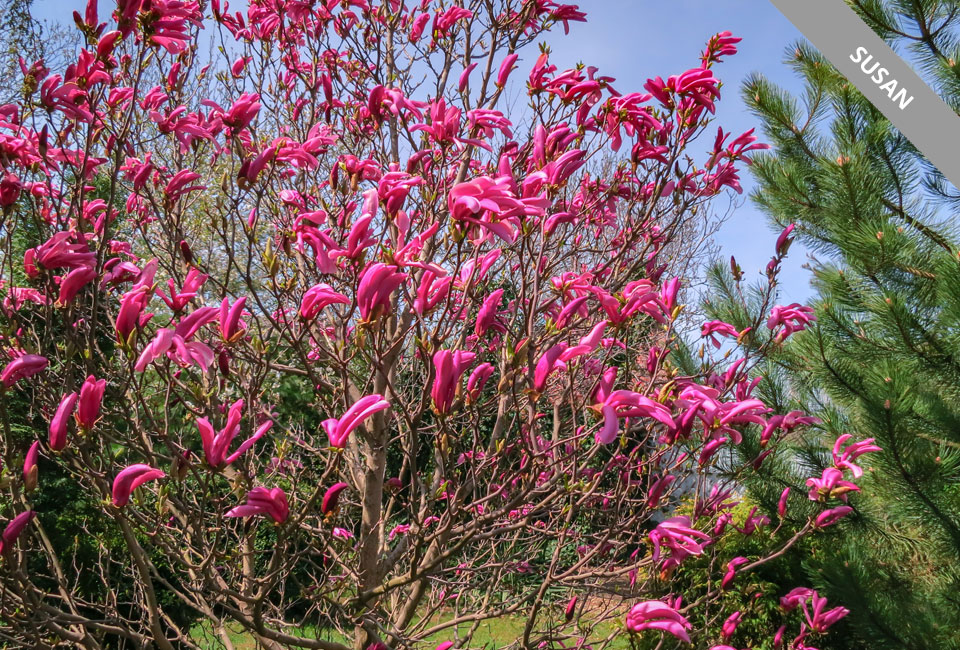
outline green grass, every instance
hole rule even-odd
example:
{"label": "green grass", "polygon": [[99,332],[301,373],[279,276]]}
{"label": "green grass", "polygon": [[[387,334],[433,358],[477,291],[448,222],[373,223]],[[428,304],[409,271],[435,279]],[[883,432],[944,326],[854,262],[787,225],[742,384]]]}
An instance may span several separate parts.
{"label": "green grass", "polygon": [[[525,620],[521,617],[502,617],[481,622],[468,647],[478,649],[496,650],[516,642],[522,636]],[[306,625],[298,630],[289,630],[290,634],[311,638],[321,638],[346,644],[353,645],[351,640],[330,629],[318,629],[314,626]],[[207,624],[200,624],[192,632],[193,639],[203,647],[213,650],[223,647],[219,639]],[[228,629],[230,640],[236,650],[255,650],[257,645],[253,638],[242,630]],[[456,638],[453,628],[449,628],[435,634],[422,644],[424,648],[431,650],[436,644]],[[601,623],[594,631],[592,638],[598,640],[605,638],[618,628],[615,621]],[[630,647],[625,635],[621,634],[607,647],[611,650],[624,650]],[[472,623],[463,623],[457,626],[457,632],[462,635],[469,631]],[[437,616],[437,623],[447,619],[449,615]]]}

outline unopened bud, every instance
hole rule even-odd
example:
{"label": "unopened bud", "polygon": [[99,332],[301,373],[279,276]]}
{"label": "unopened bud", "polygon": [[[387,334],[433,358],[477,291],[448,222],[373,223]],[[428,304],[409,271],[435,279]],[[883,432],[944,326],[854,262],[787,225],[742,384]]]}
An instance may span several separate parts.
{"label": "unopened bud", "polygon": [[225,350],[221,350],[218,356],[218,366],[221,373],[225,376],[230,376],[230,356],[227,350],[223,349]]}
{"label": "unopened bud", "polygon": [[24,476],[24,491],[28,493],[33,491],[37,487],[38,481],[38,465],[32,466]]}
{"label": "unopened bud", "polygon": [[181,255],[183,259],[186,264],[192,264],[193,258],[192,250],[186,240],[181,240],[179,244]]}

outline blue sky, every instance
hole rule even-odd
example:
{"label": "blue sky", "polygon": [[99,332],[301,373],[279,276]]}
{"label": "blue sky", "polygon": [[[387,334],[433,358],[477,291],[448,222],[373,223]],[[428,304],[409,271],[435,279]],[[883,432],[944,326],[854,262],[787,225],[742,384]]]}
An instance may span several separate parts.
{"label": "blue sky", "polygon": [[[550,61],[563,69],[582,61],[617,79],[614,88],[623,93],[642,90],[643,83],[650,77],[676,74],[699,64],[698,56],[708,38],[717,32],[728,30],[742,38],[737,55],[729,58],[716,69],[716,74],[724,83],[723,96],[718,106],[716,123],[736,135],[758,125],[758,121],[747,111],[739,96],[740,84],[750,73],[760,72],[790,90],[798,91],[800,87],[796,78],[782,62],[785,47],[801,35],[768,0],[579,0],[580,7],[588,14],[588,23],[571,23],[571,33],[565,37],[559,27],[548,39],[553,51]],[[717,237],[723,256],[734,255],[750,279],[757,279],[772,254],[777,233],[770,229],[765,218],[746,197],[754,186],[749,170],[741,173],[744,194]],[[810,297],[809,272],[802,268],[807,253],[798,245],[794,245],[781,278],[781,302],[803,302]],[[85,0],[36,0],[34,8],[38,17],[44,20],[70,20],[72,9],[84,10]],[[101,13],[107,12],[112,3],[101,1]],[[230,3],[233,10],[246,3],[236,0]],[[722,210],[728,206],[724,200],[716,204]],[[704,150],[711,144],[703,141]]]}
{"label": "blue sky", "polygon": [[[570,35],[564,37],[561,29],[549,39],[552,48],[551,61],[563,69],[581,60],[616,78],[615,88],[622,93],[642,90],[643,83],[650,77],[676,74],[699,64],[698,56],[708,38],[717,32],[728,30],[744,40],[738,45],[740,52],[718,66],[715,73],[724,83],[723,96],[718,105],[716,124],[736,134],[760,125],[740,99],[740,84],[750,74],[758,71],[794,93],[800,90],[799,81],[783,62],[785,48],[802,36],[768,0],[586,0],[579,3],[588,16],[588,23],[572,23]],[[723,256],[734,255],[750,279],[756,279],[772,255],[777,233],[770,229],[765,217],[747,197],[754,184],[750,171],[741,172],[744,195],[717,237]],[[807,261],[807,253],[801,246],[794,245],[781,278],[781,302],[803,302],[812,295],[809,285],[810,272],[800,267]],[[719,202],[717,207],[726,208],[726,202]]]}

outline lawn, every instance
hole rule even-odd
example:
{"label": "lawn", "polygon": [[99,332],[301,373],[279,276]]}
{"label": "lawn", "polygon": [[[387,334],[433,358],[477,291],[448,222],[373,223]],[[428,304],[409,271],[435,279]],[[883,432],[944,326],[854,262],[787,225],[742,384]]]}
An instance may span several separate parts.
{"label": "lawn", "polygon": [[[503,617],[482,622],[471,642],[470,648],[494,650],[504,647],[516,642],[523,633],[524,619],[520,617]],[[322,638],[351,645],[351,641],[333,630],[319,630],[312,626],[305,626],[292,634],[313,638]],[[193,637],[205,648],[213,650],[223,647],[219,640],[211,631],[208,625],[200,625],[193,630]],[[236,650],[254,650],[257,646],[255,641],[247,634],[241,630],[229,631],[230,639]],[[435,635],[424,647],[431,650],[437,644],[455,638],[452,627]],[[614,621],[599,625],[593,636],[597,640],[608,637],[618,627]],[[617,636],[608,648],[612,650],[624,650],[630,647],[625,635]],[[470,624],[465,623],[458,626],[458,632],[465,634],[470,628]],[[443,615],[437,619],[444,620]]]}

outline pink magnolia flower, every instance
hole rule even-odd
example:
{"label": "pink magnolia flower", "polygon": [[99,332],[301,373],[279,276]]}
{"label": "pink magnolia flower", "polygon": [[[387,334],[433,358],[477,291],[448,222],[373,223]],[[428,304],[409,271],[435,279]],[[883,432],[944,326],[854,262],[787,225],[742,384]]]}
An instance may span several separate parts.
{"label": "pink magnolia flower", "polygon": [[822,633],[850,612],[842,607],[836,607],[827,611],[827,599],[819,595],[817,591],[809,588],[797,587],[780,599],[781,607],[786,611],[791,611],[799,606],[802,610],[807,623],[812,631]]}
{"label": "pink magnolia flower", "polygon": [[475,61],[464,68],[459,77],[458,82],[458,92],[463,93],[466,88],[468,87],[471,73],[477,66],[479,62]]}
{"label": "pink magnolia flower", "polygon": [[241,319],[246,300],[246,297],[240,297],[232,306],[228,298],[224,298],[220,306],[219,319],[219,326],[221,335],[224,341],[228,343],[232,343],[240,339],[246,331],[245,328],[241,328]]}
{"label": "pink magnolia flower", "polygon": [[706,499],[699,503],[695,513],[695,518],[699,518],[702,516],[709,516],[718,512],[731,509],[737,506],[740,502],[729,500],[733,493],[733,489],[724,489],[718,484],[712,487],[710,492]]}
{"label": "pink magnolia flower", "polygon": [[383,202],[385,211],[389,215],[396,215],[404,206],[405,201],[413,188],[426,183],[423,178],[399,171],[390,171],[383,175],[377,186],[376,197]]}
{"label": "pink magnolia flower", "polygon": [[[87,92],[74,81],[75,76],[68,73],[66,83],[60,83],[65,80],[58,74],[50,75],[42,84],[40,90],[40,101],[49,111],[58,111],[68,118],[75,119],[80,122],[88,123],[93,121],[93,114],[88,108],[89,104]],[[94,55],[88,50],[82,50],[81,57],[85,51],[87,58]]]}
{"label": "pink magnolia flower", "polygon": [[486,241],[490,233],[509,243],[513,243],[516,239],[520,221],[519,216],[529,213],[527,206],[511,190],[512,178],[492,178],[484,176],[456,185],[448,194],[448,206],[452,218],[488,232],[475,241]]}
{"label": "pink magnolia flower", "polygon": [[235,78],[239,78],[241,76],[244,69],[249,62],[252,57],[240,56],[236,58],[231,66],[231,73]]}
{"label": "pink magnolia flower", "polygon": [[737,529],[743,534],[748,536],[755,532],[759,527],[767,525],[770,523],[769,517],[762,514],[756,514],[758,509],[757,507],[753,507],[746,517],[743,527]]}
{"label": "pink magnolia flower", "polygon": [[10,287],[7,295],[3,301],[3,308],[9,315],[20,309],[27,301],[42,306],[49,304],[49,299],[37,289],[17,287]]}
{"label": "pink magnolia flower", "polygon": [[578,5],[566,4],[555,5],[550,14],[551,18],[562,23],[565,34],[569,34],[569,22],[586,22],[586,13],[579,11]]}
{"label": "pink magnolia flower", "polygon": [[832,525],[852,512],[853,508],[849,506],[840,506],[823,511],[816,518],[814,524],[816,528],[825,528]]}
{"label": "pink magnolia flower", "polygon": [[165,477],[165,473],[159,469],[155,469],[145,464],[133,464],[124,469],[114,478],[112,489],[112,501],[114,506],[123,508],[129,501],[133,490],[147,482]]}
{"label": "pink magnolia flower", "polygon": [[[616,97],[609,97],[601,109],[603,120],[603,129],[610,138],[610,146],[612,150],[619,151],[623,143],[622,130],[629,136],[641,135],[635,147],[640,148],[651,145],[642,135],[649,130],[662,131],[664,126],[653,115],[650,107],[644,105],[652,96],[648,94],[635,92]],[[670,149],[664,147],[664,153]],[[666,164],[665,158],[662,162]]]}
{"label": "pink magnolia flower", "polygon": [[736,160],[742,160],[748,164],[752,164],[752,160],[746,153],[755,150],[761,150],[770,149],[769,145],[758,142],[753,129],[744,132],[724,148],[724,144],[729,137],[730,133],[724,133],[722,128],[718,128],[718,132],[715,140],[713,152],[706,164],[707,170],[712,168],[717,164],[725,159],[728,161],[721,164],[722,169],[736,170],[732,163]]}
{"label": "pink magnolia flower", "polygon": [[773,415],[767,421],[761,432],[760,439],[761,446],[765,446],[773,436],[774,432],[779,429],[788,432],[801,425],[817,424],[820,420],[818,418],[804,415],[802,411],[797,410],[789,412],[785,415]]}
{"label": "pink magnolia flower", "polygon": [[122,296],[120,309],[115,322],[115,329],[118,343],[127,344],[141,320],[141,315],[153,295],[153,290],[149,286],[132,290]]}
{"label": "pink magnolia flower", "polygon": [[214,307],[202,307],[181,318],[173,331],[163,327],[158,330],[154,339],[143,350],[135,365],[136,372],[143,372],[149,364],[164,354],[184,367],[195,364],[206,370],[213,361],[214,353],[205,343],[191,340],[204,325],[217,319],[218,309]]}
{"label": "pink magnolia flower", "polygon": [[8,553],[23,531],[36,515],[36,511],[26,510],[16,516],[7,523],[0,538],[0,554],[4,554]]}
{"label": "pink magnolia flower", "polygon": [[82,429],[88,431],[93,428],[99,418],[102,401],[105,389],[106,381],[102,379],[98,381],[93,375],[89,375],[81,387],[77,409],[75,415],[77,425]]}
{"label": "pink magnolia flower", "polygon": [[794,230],[796,224],[791,223],[781,232],[776,241],[775,249],[777,254],[782,256],[786,254],[792,241],[790,237]]}
{"label": "pink magnolia flower", "polygon": [[417,314],[424,315],[428,313],[448,297],[450,287],[452,283],[453,279],[449,277],[438,277],[435,272],[427,268],[422,275],[414,302],[414,309]]}
{"label": "pink magnolia flower", "polygon": [[57,303],[62,306],[71,303],[78,293],[84,287],[97,277],[97,273],[94,268],[84,266],[72,269],[61,281],[59,295]]}
{"label": "pink magnolia flower", "polygon": [[590,296],[580,296],[571,300],[559,311],[554,319],[554,323],[558,329],[565,328],[575,314],[585,318],[588,314],[586,303]]}
{"label": "pink magnolia flower", "polygon": [[[214,359],[214,352],[205,343],[189,340],[190,336],[181,336],[178,332],[188,330],[183,320],[174,331],[164,328],[159,329],[154,339],[143,350],[135,365],[135,370],[142,373],[149,364],[164,354],[169,358],[184,367],[196,365],[206,371]],[[221,360],[227,354],[226,350],[221,350]],[[203,308],[212,310],[215,314],[216,309],[211,308]]]}
{"label": "pink magnolia flower", "polygon": [[846,608],[838,606],[828,610],[827,607],[828,603],[826,598],[821,596],[814,590],[809,599],[810,610],[806,600],[801,603],[801,607],[808,625],[812,631],[821,634],[825,632],[834,624],[846,616],[850,612]]}
{"label": "pink magnolia flower", "polygon": [[671,313],[677,304],[676,302],[677,296],[681,287],[681,281],[679,277],[674,277],[666,282],[661,289],[660,299],[664,306],[667,314]]}
{"label": "pink magnolia flower", "polygon": [[411,127],[410,131],[424,131],[433,142],[440,145],[453,144],[461,145],[465,143],[481,145],[480,141],[472,141],[468,138],[459,137],[461,129],[460,124],[462,112],[459,108],[452,106],[448,107],[445,100],[441,97],[429,104],[429,123],[421,122]]}
{"label": "pink magnolia flower", "polygon": [[830,498],[839,498],[845,502],[847,499],[847,493],[853,491],[859,491],[859,487],[848,481],[843,480],[843,471],[834,467],[824,469],[820,478],[811,478],[807,479],[806,484],[810,489],[808,493],[810,500],[815,501],[824,501]]}
{"label": "pink magnolia flower", "polygon": [[370,230],[375,214],[377,204],[376,199],[376,190],[370,188],[365,194],[365,208],[373,211],[363,214],[352,226],[348,235],[346,249],[331,253],[332,258],[344,257],[348,259],[358,259],[366,249],[376,243],[376,239],[371,235]]}
{"label": "pink magnolia flower", "polygon": [[560,186],[566,183],[572,175],[586,163],[586,152],[578,149],[573,149],[563,153],[557,158],[546,164],[539,172],[529,175],[522,185],[523,197],[528,197],[542,189],[542,183],[554,186]]}
{"label": "pink magnolia flower", "polygon": [[664,424],[671,429],[675,428],[676,424],[669,409],[664,405],[638,393],[627,390],[616,390],[611,393],[600,403],[594,406],[600,410],[604,419],[604,424],[596,436],[597,443],[608,444],[614,441],[619,431],[619,419],[631,417],[647,417],[652,418]]}
{"label": "pink magnolia flower", "polygon": [[196,309],[188,315],[181,318],[175,329],[175,333],[187,342],[197,333],[202,326],[217,319],[220,311],[214,307],[207,306]]}
{"label": "pink magnolia flower", "polygon": [[20,197],[23,186],[18,177],[14,174],[7,171],[0,180],[0,207],[12,206]]}
{"label": "pink magnolia flower", "polygon": [[782,492],[778,501],[778,506],[777,508],[778,514],[781,518],[786,515],[788,498],[792,488],[786,487]]}
{"label": "pink magnolia flower", "polygon": [[339,158],[340,163],[349,175],[356,180],[367,180],[378,181],[382,175],[379,164],[375,161],[370,159],[361,159],[354,155],[350,154],[345,154]]}
{"label": "pink magnolia flower", "polygon": [[718,438],[712,439],[703,447],[697,463],[701,466],[705,465],[714,454],[728,441],[728,437],[722,437]]}
{"label": "pink magnolia flower", "polygon": [[[715,111],[714,100],[719,97],[718,81],[708,68],[695,68],[678,75],[671,76],[665,83],[660,76],[646,81],[644,88],[666,107],[687,106],[683,100],[690,100],[689,108],[695,106],[699,109],[705,109],[712,113]],[[699,110],[694,115],[698,120],[700,114]],[[695,119],[688,123],[695,123]]]}
{"label": "pink magnolia flower", "polygon": [[649,535],[654,547],[653,554],[653,562],[659,561],[662,549],[668,550],[671,556],[663,561],[663,568],[667,570],[679,566],[684,559],[692,555],[701,555],[704,547],[711,539],[709,535],[691,527],[689,516],[675,516],[660,523]]}
{"label": "pink magnolia flower", "polygon": [[300,310],[300,316],[306,320],[313,320],[326,307],[332,304],[349,304],[350,300],[345,296],[335,291],[328,285],[324,283],[320,283],[310,288],[305,294],[301,303]]}
{"label": "pink magnolia flower", "polygon": [[559,360],[561,355],[567,347],[567,343],[560,343],[547,349],[537,362],[534,371],[534,381],[533,388],[537,393],[541,393],[546,386],[547,379],[554,370],[557,369]]}
{"label": "pink magnolia flower", "polygon": [[512,122],[503,115],[500,111],[487,109],[478,108],[467,112],[467,117],[471,133],[488,138],[494,137],[495,131],[499,131],[508,138],[512,138]]}
{"label": "pink magnolia flower", "polygon": [[324,421],[322,425],[329,438],[331,447],[341,449],[345,447],[349,435],[367,419],[373,415],[390,407],[390,403],[377,394],[372,394],[362,398],[352,405],[339,419],[331,418]]}
{"label": "pink magnolia flower", "polygon": [[649,488],[646,501],[648,508],[657,508],[664,493],[677,478],[673,475],[668,474],[657,479]]}
{"label": "pink magnolia flower", "polygon": [[786,625],[781,625],[778,629],[774,636],[774,640],[773,641],[775,650],[781,648],[786,630]]}
{"label": "pink magnolia flower", "polygon": [[0,374],[0,383],[2,383],[4,388],[8,389],[21,379],[29,378],[43,371],[48,366],[48,360],[43,356],[32,354],[23,354],[6,365]]}
{"label": "pink magnolia flower", "polygon": [[233,463],[245,453],[262,437],[272,428],[273,422],[268,420],[259,426],[252,436],[242,443],[233,454],[227,455],[230,445],[239,432],[244,406],[244,400],[240,399],[233,403],[228,412],[226,423],[219,433],[215,431],[213,427],[206,418],[198,418],[197,423],[206,460],[211,467],[218,468]]}
{"label": "pink magnolia flower", "polygon": [[615,365],[605,369],[601,376],[595,389],[591,397],[595,404],[600,404],[606,401],[613,391],[613,387],[615,383],[619,369]]}
{"label": "pink magnolia flower", "polygon": [[511,53],[505,58],[500,67],[496,81],[496,85],[499,87],[505,86],[507,79],[514,68],[514,64],[519,56],[517,53]]}
{"label": "pink magnolia flower", "polygon": [[356,297],[361,317],[365,321],[371,321],[382,315],[389,314],[392,310],[391,297],[400,285],[406,282],[408,275],[399,271],[397,267],[378,262],[366,267],[361,275]]}
{"label": "pink magnolia flower", "polygon": [[720,588],[725,589],[729,588],[735,578],[737,568],[748,562],[747,558],[738,556],[734,558],[729,562],[727,564],[727,570],[721,582]]}
{"label": "pink magnolia flower", "polygon": [[718,349],[721,347],[721,342],[715,337],[719,335],[737,339],[742,334],[732,325],[719,320],[714,320],[703,324],[701,332],[701,337],[707,337],[713,346]]}
{"label": "pink magnolia flower", "polygon": [[565,349],[559,356],[558,360],[565,363],[577,357],[592,353],[601,343],[604,332],[607,325],[607,320],[602,320],[594,326],[589,333],[580,339],[577,345]]}
{"label": "pink magnolia flower", "polygon": [[466,291],[484,279],[489,271],[502,254],[502,250],[498,248],[492,250],[481,257],[474,257],[468,260],[462,265],[459,273],[455,281],[454,286],[462,291]]}
{"label": "pink magnolia flower", "polygon": [[803,306],[797,303],[793,303],[787,306],[778,305],[773,308],[767,322],[768,329],[777,331],[776,339],[782,341],[794,333],[804,330],[812,321],[816,321],[816,317],[812,308],[807,306]]}
{"label": "pink magnolia flower", "polygon": [[168,280],[169,298],[161,291],[157,292],[167,305],[176,313],[180,312],[193,300],[208,278],[207,274],[203,274],[195,268],[191,267],[185,278],[180,291],[177,291],[173,278]]}
{"label": "pink magnolia flower", "polygon": [[409,524],[398,524],[391,530],[388,536],[389,540],[393,540],[396,536],[401,535],[406,535],[410,531],[411,525]]}
{"label": "pink magnolia flower", "polygon": [[243,93],[233,103],[227,111],[220,111],[222,122],[236,131],[242,130],[247,127],[251,123],[258,113],[261,107],[260,99],[260,95],[255,93]]}
{"label": "pink magnolia flower", "polygon": [[725,621],[722,626],[721,633],[724,641],[729,641],[741,620],[742,616],[742,612],[738,611],[730,615]]}
{"label": "pink magnolia flower", "polygon": [[390,491],[397,491],[403,488],[403,484],[402,480],[398,477],[391,477],[385,481],[384,486]]}
{"label": "pink magnolia flower", "polygon": [[85,241],[73,231],[59,231],[52,236],[46,242],[35,248],[27,250],[24,256],[24,265],[27,275],[32,278],[37,278],[40,269],[68,268],[73,269],[82,267],[93,268],[96,264],[96,254],[89,249]]}
{"label": "pink magnolia flower", "polygon": [[164,189],[164,191],[169,202],[173,203],[183,196],[190,192],[206,189],[207,186],[191,184],[203,177],[200,174],[187,169],[183,169],[178,172],[169,180]]}
{"label": "pink magnolia flower", "polygon": [[[154,0],[148,4],[144,3],[144,8],[149,7],[150,14],[141,20],[141,24],[149,26],[144,32],[148,42],[163,48],[171,54],[178,55],[186,49],[191,41],[190,25],[201,28],[203,16],[197,0]],[[121,17],[117,24],[122,31],[133,29],[129,26],[140,9],[141,1],[118,3],[118,12]],[[121,11],[122,6],[133,7],[132,11]]]}
{"label": "pink magnolia flower", "polygon": [[412,44],[418,42],[422,36],[426,26],[429,22],[431,17],[430,13],[424,12],[419,15],[412,22],[409,35],[409,40]]}
{"label": "pink magnolia flower", "polygon": [[289,517],[289,506],[285,492],[279,486],[271,489],[263,487],[255,487],[247,493],[245,505],[237,506],[228,511],[224,516],[232,517],[268,516],[273,519],[275,523],[283,523]]}
{"label": "pink magnolia flower", "polygon": [[399,117],[422,119],[423,115],[421,109],[429,105],[425,102],[416,101],[406,97],[400,89],[378,85],[371,90],[367,102],[367,111],[376,122],[381,122],[385,116],[384,109],[394,116]]}
{"label": "pink magnolia flower", "polygon": [[452,29],[458,21],[469,19],[474,15],[472,11],[454,5],[441,12],[436,14],[434,18],[433,30],[437,37],[441,37],[450,35]]}
{"label": "pink magnolia flower", "polygon": [[632,632],[639,632],[649,629],[653,629],[666,632],[687,643],[691,643],[687,630],[691,629],[691,624],[673,607],[661,601],[651,600],[636,604],[632,607],[626,617],[626,627]]}
{"label": "pink magnolia flower", "polygon": [[37,486],[38,478],[38,467],[37,463],[39,450],[40,441],[36,440],[30,447],[25,456],[22,473],[23,477],[24,490],[29,493]]}
{"label": "pink magnolia flower", "polygon": [[721,56],[733,55],[737,53],[736,43],[739,43],[742,39],[734,36],[728,30],[717,34],[711,37],[701,58],[704,64],[712,62],[719,62]]}
{"label": "pink magnolia flower", "polygon": [[474,333],[481,338],[489,329],[494,328],[502,333],[506,330],[498,321],[498,312],[504,291],[503,289],[497,289],[485,298],[478,312]]}
{"label": "pink magnolia flower", "polygon": [[338,482],[326,490],[326,491],[322,499],[321,510],[324,514],[329,514],[336,509],[342,492],[348,488],[348,484],[342,482]]}
{"label": "pink magnolia flower", "polygon": [[569,600],[565,608],[565,621],[570,622],[573,618],[575,613],[576,607],[578,600],[577,596],[572,596]]}
{"label": "pink magnolia flower", "polygon": [[780,605],[787,612],[791,611],[805,602],[816,592],[813,589],[805,587],[796,587],[789,592],[784,596],[780,598]]}
{"label": "pink magnolia flower", "polygon": [[495,370],[493,365],[489,363],[482,363],[473,370],[468,378],[466,386],[467,394],[468,399],[472,402],[477,400],[485,385]]}
{"label": "pink magnolia flower", "polygon": [[733,521],[733,515],[728,512],[724,512],[717,518],[712,531],[715,536],[719,536],[725,531],[727,526]]}
{"label": "pink magnolia flower", "polygon": [[333,537],[344,540],[348,540],[353,538],[354,536],[352,532],[342,527],[334,527],[332,531]]}
{"label": "pink magnolia flower", "polygon": [[677,436],[688,436],[697,417],[713,437],[726,436],[736,444],[741,444],[742,434],[733,426],[747,424],[757,424],[762,426],[766,424],[763,414],[768,410],[759,399],[747,399],[724,402],[720,399],[720,392],[713,388],[690,383],[683,388],[674,403],[675,407],[686,410],[678,419]]}
{"label": "pink magnolia flower", "polygon": [[863,473],[863,469],[853,462],[859,457],[867,453],[882,451],[882,448],[874,444],[874,438],[869,438],[862,441],[853,443],[844,448],[843,444],[853,436],[849,434],[842,434],[835,442],[832,453],[834,462],[834,466],[842,470],[849,469],[855,478],[860,478]]}
{"label": "pink magnolia flower", "polygon": [[439,350],[433,356],[433,361],[435,372],[431,393],[434,405],[438,413],[445,414],[450,412],[463,374],[476,357],[476,353],[461,351]]}
{"label": "pink magnolia flower", "polygon": [[60,451],[64,449],[66,445],[68,420],[78,399],[78,393],[73,392],[63,396],[55,414],[50,423],[48,444],[53,451]]}
{"label": "pink magnolia flower", "polygon": [[635,316],[642,313],[649,316],[658,322],[665,323],[664,310],[657,291],[650,280],[642,279],[630,283],[624,288],[621,299],[597,287],[591,287],[592,292],[597,296],[609,322],[615,325],[626,322]]}
{"label": "pink magnolia flower", "polygon": [[175,335],[175,331],[165,328],[160,328],[151,342],[145,346],[134,367],[137,372],[143,372],[150,363],[161,356],[169,350],[173,344],[173,339]]}

